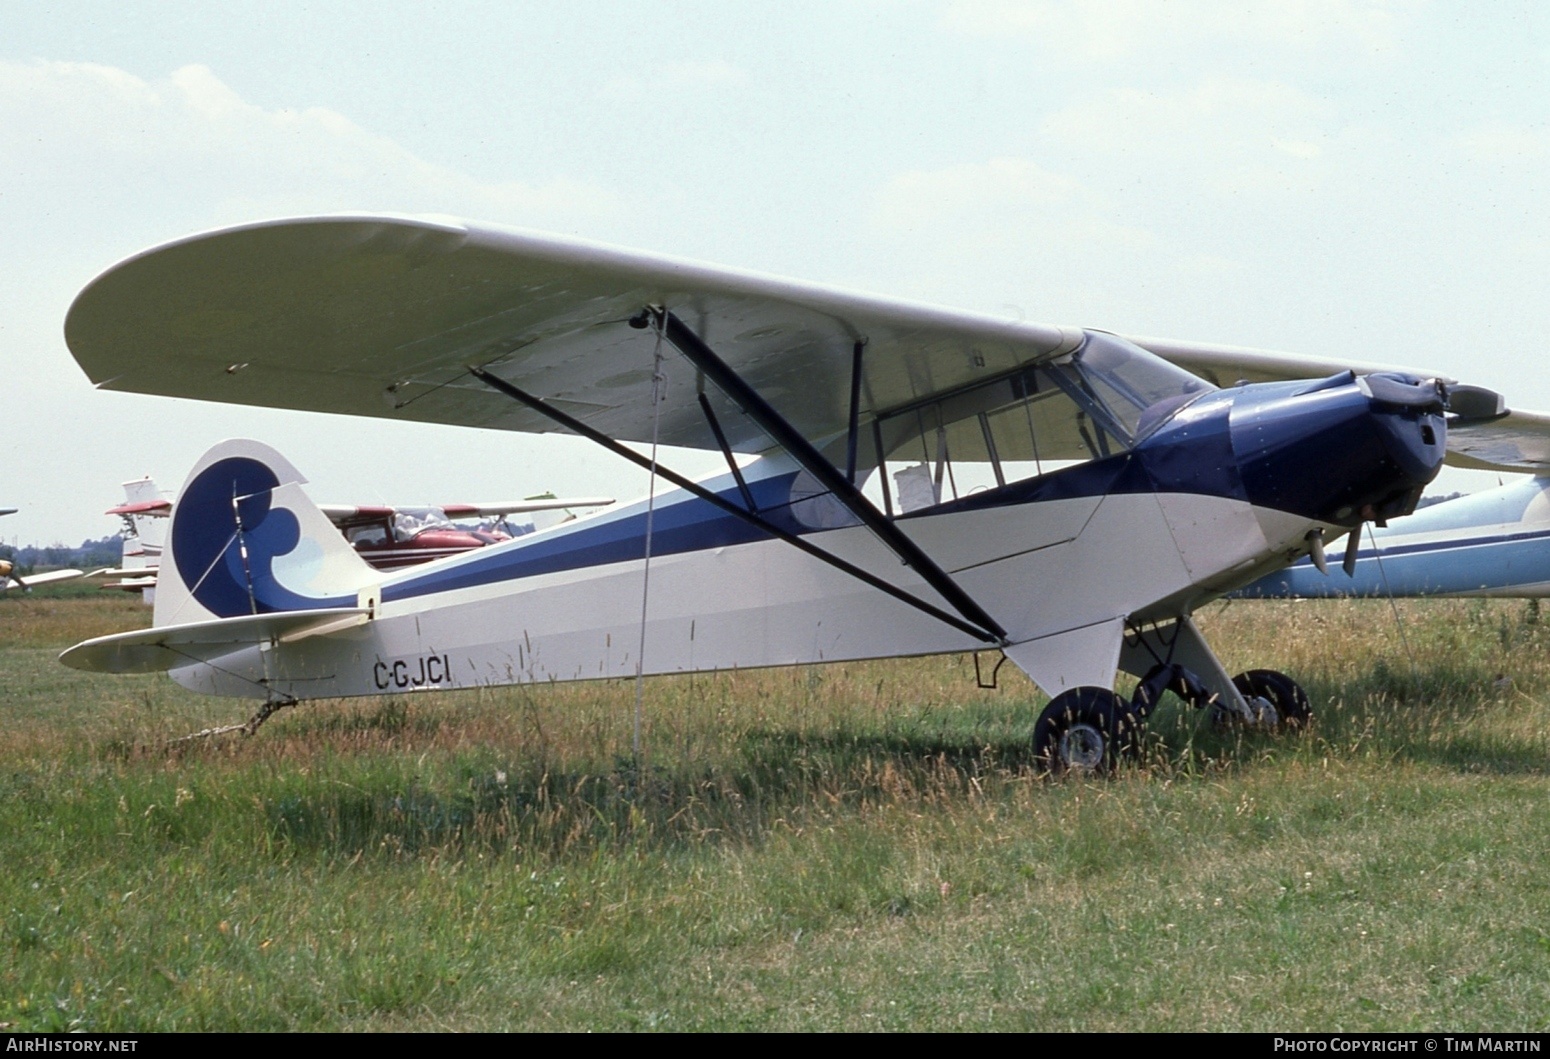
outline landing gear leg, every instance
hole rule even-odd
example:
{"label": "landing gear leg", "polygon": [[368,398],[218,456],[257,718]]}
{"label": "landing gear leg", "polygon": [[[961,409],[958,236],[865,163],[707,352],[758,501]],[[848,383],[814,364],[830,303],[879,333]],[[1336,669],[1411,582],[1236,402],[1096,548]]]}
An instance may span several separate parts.
{"label": "landing gear leg", "polygon": [[1210,707],[1213,724],[1240,722],[1257,728],[1306,727],[1313,715],[1305,690],[1285,674],[1269,669],[1253,669],[1230,678],[1188,615],[1170,622],[1141,629],[1129,627],[1121,654],[1119,667],[1143,679],[1137,690],[1137,705],[1145,714],[1163,690],[1171,690],[1197,707]]}
{"label": "landing gear leg", "polygon": [[1174,620],[1144,628],[1128,627],[1118,666],[1147,683],[1161,665],[1169,665],[1186,670],[1207,694],[1206,699],[1198,699],[1197,694],[1181,695],[1197,706],[1211,705],[1222,707],[1235,714],[1247,716],[1248,706],[1241,692],[1208,645],[1188,614]]}

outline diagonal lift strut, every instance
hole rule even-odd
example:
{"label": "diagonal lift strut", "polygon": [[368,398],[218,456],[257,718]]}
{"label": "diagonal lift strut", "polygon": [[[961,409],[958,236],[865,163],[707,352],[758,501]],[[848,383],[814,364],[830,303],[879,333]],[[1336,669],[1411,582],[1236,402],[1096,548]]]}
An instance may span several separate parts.
{"label": "diagonal lift strut", "polygon": [[997,644],[1002,637],[931,604],[851,563],[774,524],[756,512],[745,508],[658,463],[654,467],[649,459],[626,447],[612,438],[481,367],[469,366],[469,373],[484,384],[535,411],[561,426],[656,474],[693,495],[863,582],[983,642]]}
{"label": "diagonal lift strut", "polygon": [[912,568],[970,623],[990,633],[995,643],[1006,643],[1006,631],[926,553],[881,512],[795,428],[726,363],[707,344],[669,310],[649,308],[648,312],[662,330],[663,336],[724,393],[905,563]]}

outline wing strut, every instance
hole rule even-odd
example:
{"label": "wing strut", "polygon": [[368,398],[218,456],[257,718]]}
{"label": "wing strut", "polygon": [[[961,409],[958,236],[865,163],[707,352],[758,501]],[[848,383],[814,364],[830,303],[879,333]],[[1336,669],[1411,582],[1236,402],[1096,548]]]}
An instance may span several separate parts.
{"label": "wing strut", "polygon": [[727,462],[748,510],[757,513],[757,506],[733,454],[722,429],[704,392],[699,392],[698,401]]}
{"label": "wing strut", "polygon": [[[646,310],[663,330],[665,337],[857,518],[972,624],[992,634],[994,642],[1005,642],[1006,631],[934,561],[920,547],[889,520],[791,424],[670,311],[663,309]],[[859,346],[852,369],[859,375]]]}
{"label": "wing strut", "polygon": [[848,421],[846,479],[854,485],[856,478],[860,394],[862,383],[862,361],[866,342],[858,340],[853,344],[852,371]]}
{"label": "wing strut", "polygon": [[480,367],[470,366],[468,370],[473,377],[569,430],[598,444],[642,468],[650,470],[693,495],[863,582],[983,642],[997,644],[1003,639],[1000,633],[993,634],[953,614],[949,613],[773,524],[754,511],[743,508],[699,484],[657,463],[654,468],[650,460],[591,427]]}

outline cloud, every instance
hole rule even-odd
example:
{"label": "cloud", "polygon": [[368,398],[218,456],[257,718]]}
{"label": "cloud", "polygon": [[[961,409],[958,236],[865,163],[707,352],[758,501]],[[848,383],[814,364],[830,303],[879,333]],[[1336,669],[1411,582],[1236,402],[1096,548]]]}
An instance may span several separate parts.
{"label": "cloud", "polygon": [[[619,197],[605,187],[563,179],[486,181],[426,159],[326,108],[272,109],[251,103],[205,66],[186,66],[161,79],[145,79],[103,64],[0,61],[0,221],[13,266],[0,290],[0,328],[11,396],[0,458],[24,471],[13,476],[11,504],[25,508],[3,528],[26,539],[50,539],[68,525],[70,538],[113,531],[101,514],[111,483],[152,470],[173,480],[212,439],[235,433],[284,438],[293,458],[327,470],[359,451],[400,452],[407,432],[425,442],[404,447],[424,457],[380,461],[408,496],[428,495],[447,467],[435,456],[468,444],[450,428],[404,431],[404,425],[211,406],[136,396],[95,393],[64,347],[60,326],[75,291],[115,258],[191,232],[273,216],[350,211],[449,214],[544,229],[593,232],[621,212]],[[503,437],[481,443],[492,452],[505,455],[467,473],[470,490],[496,492],[501,467],[522,466],[520,443]]]}
{"label": "cloud", "polygon": [[951,30],[972,35],[1031,37],[1041,42],[1048,53],[1083,59],[1114,59],[1219,45],[1228,42],[1303,53],[1315,50],[1382,55],[1392,50],[1399,24],[1416,4],[1399,0],[1254,0],[1230,5],[1208,0],[953,0],[942,9],[942,25]]}
{"label": "cloud", "polygon": [[264,215],[351,210],[446,213],[546,228],[577,228],[620,209],[617,197],[604,187],[568,180],[488,182],[417,156],[392,140],[325,108],[268,109],[246,101],[205,65],[185,66],[164,79],[148,81],[116,68],[92,64],[40,61],[0,64],[0,162],[13,202],[24,198],[19,189],[47,182],[55,202],[63,190],[80,212],[113,211],[184,218],[195,227]]}
{"label": "cloud", "polygon": [[1157,256],[1157,239],[1149,228],[1122,223],[1110,197],[1090,186],[1025,158],[1005,157],[897,174],[879,189],[866,216],[869,243],[875,248],[866,284],[922,299],[1006,315],[1057,322],[1099,311],[1105,279],[1114,262],[1149,260]]}
{"label": "cloud", "polygon": [[1550,155],[1550,132],[1542,127],[1530,127],[1500,123],[1490,123],[1460,134],[1453,138],[1451,145],[1476,163],[1503,167],[1540,164]]}
{"label": "cloud", "polygon": [[1305,191],[1325,178],[1324,156],[1342,135],[1341,116],[1328,104],[1292,86],[1271,81],[1213,76],[1178,91],[1153,91],[1118,87],[1046,116],[1041,130],[1059,151],[1109,158],[1123,157],[1150,179],[1185,174],[1194,182],[1225,193]]}
{"label": "cloud", "polygon": [[906,234],[945,229],[980,240],[1027,240],[1041,231],[1077,229],[1130,243],[1147,240],[1147,233],[1110,224],[1100,219],[1107,213],[1101,198],[1080,183],[1025,159],[997,158],[981,163],[965,163],[935,170],[917,170],[896,175],[879,191],[868,219],[874,230]]}

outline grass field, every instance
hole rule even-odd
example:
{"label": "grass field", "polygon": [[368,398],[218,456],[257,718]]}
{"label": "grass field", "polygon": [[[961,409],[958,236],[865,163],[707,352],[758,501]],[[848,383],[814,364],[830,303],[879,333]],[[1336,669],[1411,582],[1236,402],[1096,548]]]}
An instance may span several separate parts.
{"label": "grass field", "polygon": [[0,600],[0,1022],[12,1029],[523,1029],[1544,1030],[1550,1023],[1550,724],[1545,705],[1550,629],[1525,602],[1421,601],[1401,604],[1407,652],[1386,602],[1237,603],[1203,612],[1200,623],[1230,668],[1280,667],[1306,684],[1317,714],[1312,730],[1292,736],[1217,730],[1173,702],[1156,713],[1142,762],[1110,780],[1050,780],[1036,774],[1027,741],[1043,699],[1007,665],[1000,691],[977,690],[970,658],[949,657],[648,680],[644,761],[630,757],[632,685],[602,683],[310,704],[278,714],[255,736],[170,744],[185,732],[244,719],[248,704],[190,696],[162,677],[100,678],[59,667],[56,653],[75,640],[148,622],[138,603],[70,589]]}

